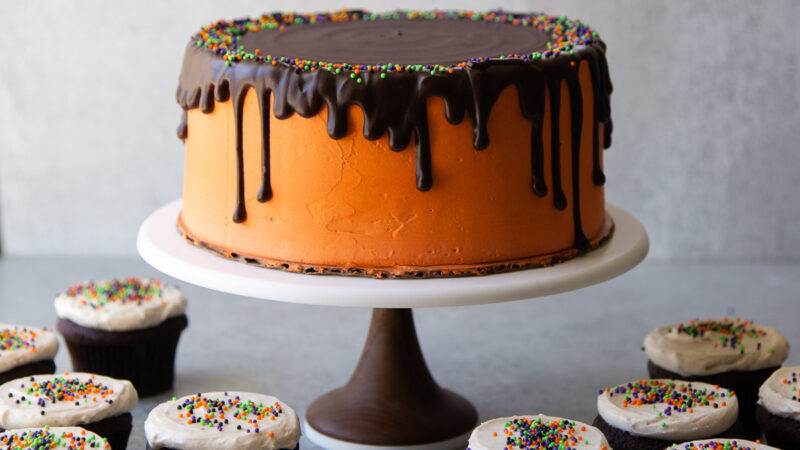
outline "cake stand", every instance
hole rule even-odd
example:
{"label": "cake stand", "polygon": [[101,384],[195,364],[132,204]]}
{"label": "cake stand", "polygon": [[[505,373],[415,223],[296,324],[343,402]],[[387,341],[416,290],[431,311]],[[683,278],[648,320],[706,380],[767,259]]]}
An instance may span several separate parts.
{"label": "cake stand", "polygon": [[372,319],[360,361],[347,384],[318,398],[307,408],[304,431],[307,437],[324,448],[361,450],[382,449],[434,450],[465,447],[469,434],[477,422],[477,411],[467,400],[452,391],[439,387],[427,368],[415,331],[411,308],[474,305],[535,298],[578,289],[614,278],[636,266],[647,254],[649,243],[646,231],[634,217],[614,205],[606,206],[616,225],[614,237],[598,249],[555,266],[477,277],[401,280],[309,275],[266,269],[223,258],[186,242],[175,229],[181,201],[177,200],[162,207],[145,220],[139,231],[137,245],[143,259],[158,270],[183,281],[218,291],[262,299],[331,306],[373,307]]}

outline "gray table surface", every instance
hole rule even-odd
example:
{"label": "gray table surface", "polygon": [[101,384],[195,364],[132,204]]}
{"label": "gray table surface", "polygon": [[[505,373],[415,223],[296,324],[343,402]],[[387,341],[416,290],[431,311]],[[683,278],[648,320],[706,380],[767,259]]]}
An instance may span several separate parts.
{"label": "gray table surface", "polygon": [[[655,326],[696,318],[739,316],[777,327],[795,347],[800,346],[800,264],[668,264],[647,262],[615,280],[581,290],[546,298],[493,305],[415,310],[417,330],[428,365],[439,383],[466,396],[475,404],[482,420],[520,413],[543,413],[591,422],[596,414],[595,403],[597,389],[646,376],[646,358],[641,351],[642,338]],[[295,305],[226,295],[182,283],[160,274],[139,259],[17,257],[0,259],[0,322],[53,326],[56,319],[52,305],[54,296],[76,281],[126,276],[156,276],[182,287],[190,301],[188,311],[190,323],[178,346],[175,389],[156,397],[141,399],[134,413],[134,429],[128,446],[133,449],[145,448],[143,423],[151,407],[171,397],[202,391],[241,390],[273,394],[295,408],[300,415],[317,396],[346,382],[358,359],[370,319],[369,309]],[[56,359],[58,371],[71,369],[67,349],[62,346]],[[787,364],[800,365],[800,351],[791,353]],[[301,448],[317,448],[303,437]]]}

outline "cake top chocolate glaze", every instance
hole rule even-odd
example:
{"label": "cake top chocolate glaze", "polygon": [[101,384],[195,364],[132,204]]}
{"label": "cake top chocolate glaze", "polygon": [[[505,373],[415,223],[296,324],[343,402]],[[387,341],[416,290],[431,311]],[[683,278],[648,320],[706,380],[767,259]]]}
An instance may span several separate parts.
{"label": "cake top chocolate glaze", "polygon": [[293,55],[305,60],[345,62],[356,65],[432,65],[455,66],[479,55],[499,56],[513,54],[528,54],[546,51],[550,38],[545,31],[529,26],[515,26],[510,23],[478,20],[411,20],[399,18],[392,19],[357,21],[327,21],[308,27],[292,26],[280,31],[276,29],[244,34],[239,43],[243,49],[252,51],[259,50],[259,54],[267,55],[271,52],[280,51],[282,55]]}
{"label": "cake top chocolate glaze", "polygon": [[464,63],[501,59],[531,60],[558,56],[599,40],[596,32],[587,25],[561,16],[534,13],[528,14],[507,13],[500,11],[477,12],[467,11],[394,11],[377,14],[360,11],[340,11],[331,13],[304,14],[284,13],[267,13],[257,18],[215,22],[203,28],[193,39],[198,47],[204,47],[231,63],[251,60],[255,62],[285,64],[304,71],[322,69],[369,70],[387,72],[408,70],[417,71],[435,68],[463,68]]}
{"label": "cake top chocolate glaze", "polygon": [[[502,91],[510,86],[516,87],[522,116],[531,121],[531,186],[534,194],[542,198],[551,191],[554,207],[561,210],[571,205],[575,231],[575,248],[584,249],[590,247],[581,223],[578,179],[584,100],[577,74],[582,64],[588,66],[592,82],[593,167],[592,180],[597,186],[606,182],[599,163],[600,138],[604,148],[610,145],[611,124],[609,98],[612,89],[605,57],[605,46],[595,31],[581,22],[544,14],[517,14],[498,12],[430,11],[399,11],[377,14],[360,11],[343,11],[334,13],[302,14],[271,13],[252,19],[216,22],[200,30],[187,45],[176,99],[185,111],[177,134],[184,140],[188,132],[186,110],[196,108],[210,114],[216,102],[233,101],[236,131],[237,201],[232,220],[238,224],[246,220],[242,139],[245,94],[255,89],[261,111],[262,153],[262,181],[257,200],[264,202],[271,200],[269,124],[271,116],[284,120],[296,112],[303,117],[313,117],[325,106],[327,110],[327,132],[332,139],[344,138],[348,130],[347,108],[358,105],[364,112],[363,137],[374,141],[387,134],[389,147],[396,152],[406,149],[414,137],[416,188],[428,192],[434,185],[426,100],[437,96],[444,101],[447,122],[458,125],[468,115],[473,127],[473,145],[477,151],[489,147],[488,123],[492,107]],[[549,143],[542,142],[547,93],[549,97],[550,128],[559,129],[562,84],[568,87],[570,109],[572,198],[568,200],[561,186],[560,137],[553,132]],[[543,152],[546,145],[551,149],[551,187],[545,184]]]}

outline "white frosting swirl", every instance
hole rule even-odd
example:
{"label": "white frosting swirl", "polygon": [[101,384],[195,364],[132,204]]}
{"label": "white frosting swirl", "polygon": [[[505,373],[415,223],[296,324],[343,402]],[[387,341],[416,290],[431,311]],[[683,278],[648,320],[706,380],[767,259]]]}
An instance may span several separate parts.
{"label": "white frosting swirl", "polygon": [[[692,321],[655,328],[644,340],[644,350],[652,362],[665,369],[683,376],[701,376],[733,371],[753,371],[778,366],[787,359],[789,351],[789,344],[781,333],[774,328],[756,325],[751,322],[727,319],[714,319],[710,321]],[[725,329],[741,331],[732,333]],[[737,338],[732,342],[731,337]]]}
{"label": "white frosting swirl", "polygon": [[[109,331],[124,331],[142,329],[157,326],[169,318],[183,314],[186,308],[187,302],[181,291],[175,287],[165,286],[155,279],[128,279],[81,283],[55,298],[55,309],[58,317],[69,320],[85,327]],[[130,295],[130,290],[126,291],[112,288],[114,281],[152,287],[146,294],[140,297]]]}
{"label": "white frosting swirl", "polygon": [[[295,449],[300,437],[300,427],[298,417],[292,408],[274,397],[261,394],[229,391],[187,396],[162,403],[152,410],[145,421],[144,430],[149,445],[155,449],[166,447],[183,449],[204,450],[237,449],[252,450]],[[260,413],[249,409],[249,404],[259,405]],[[219,405],[224,405],[228,410],[220,411]]]}
{"label": "white frosting swirl", "polygon": [[[61,375],[55,374],[19,378],[0,385],[0,426],[7,429],[50,426],[71,426],[92,423],[129,412],[138,404],[138,396],[132,384],[128,381],[87,373],[76,372]],[[75,390],[64,389],[75,385]]]}
{"label": "white frosting swirl", "polygon": [[[717,450],[721,449],[730,450],[779,450],[777,448],[746,440],[740,439],[710,439],[706,440],[699,440],[672,445],[668,450]],[[728,447],[724,447],[727,443]]]}
{"label": "white frosting swirl", "polygon": [[[517,419],[524,419],[528,421],[534,421],[539,420],[545,424],[552,422],[561,422],[565,419],[540,414],[538,415],[524,415],[493,419],[483,423],[472,431],[468,444],[468,450],[506,450],[506,443],[505,424]],[[598,428],[576,421],[566,419],[574,424],[571,428],[562,430],[567,439],[576,438],[575,444],[569,447],[590,450],[612,450],[602,432]]]}
{"label": "white frosting swirl", "polygon": [[768,412],[774,415],[785,418],[800,421],[800,366],[792,366],[790,367],[785,367],[775,371],[760,387],[758,404],[765,408]]}
{"label": "white frosting swirl", "polygon": [[33,362],[51,359],[56,355],[59,345],[57,336],[53,329],[29,327],[0,323],[0,372],[5,372],[16,367]]}
{"label": "white frosting swirl", "polygon": [[98,449],[106,450],[110,448],[102,437],[81,427],[41,427],[39,428],[13,429],[0,432],[0,443],[13,449],[22,448],[33,448],[31,439],[36,439],[40,446],[46,441],[48,450],[75,450],[79,448],[83,450]]}
{"label": "white frosting swirl", "polygon": [[[729,429],[736,422],[738,413],[738,399],[729,390],[704,383],[675,380],[654,379],[634,382],[603,390],[597,399],[598,413],[609,425],[637,436],[674,441],[706,438],[715,436]],[[683,395],[693,394],[696,398],[708,399],[709,404],[678,405],[659,396],[639,404],[636,400],[642,398],[643,389],[668,389]],[[635,396],[632,387],[638,389]]]}

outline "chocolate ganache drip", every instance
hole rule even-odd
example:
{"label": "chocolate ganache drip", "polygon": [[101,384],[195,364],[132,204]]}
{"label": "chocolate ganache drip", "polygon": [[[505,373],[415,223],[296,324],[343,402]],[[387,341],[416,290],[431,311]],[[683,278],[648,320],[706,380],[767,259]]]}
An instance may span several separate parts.
{"label": "chocolate ganache drip", "polygon": [[[257,199],[264,203],[272,197],[270,181],[270,118],[285,119],[296,113],[306,118],[315,116],[324,104],[328,108],[327,132],[333,140],[343,138],[347,131],[347,108],[357,104],[364,112],[363,137],[374,141],[387,133],[390,149],[401,152],[414,138],[416,187],[422,192],[434,187],[428,126],[427,98],[443,98],[447,122],[458,125],[467,112],[473,126],[475,150],[489,147],[488,121],[493,105],[505,87],[516,86],[522,116],[531,121],[531,184],[534,195],[543,197],[549,192],[545,182],[543,129],[546,97],[550,99],[552,194],[555,209],[563,209],[572,204],[576,248],[589,246],[581,225],[579,183],[580,142],[583,116],[583,95],[578,78],[579,65],[585,60],[591,75],[593,104],[592,181],[599,186],[606,181],[600,166],[599,123],[604,123],[604,149],[610,145],[611,122],[609,97],[612,90],[605,54],[605,45],[587,25],[560,17],[537,14],[399,11],[377,15],[355,10],[329,14],[301,15],[275,13],[252,19],[215,23],[202,29],[187,46],[176,98],[184,111],[177,135],[182,139],[187,137],[186,109],[200,108],[203,113],[211,113],[215,103],[232,99],[236,126],[237,204],[233,218],[237,224],[246,220],[242,139],[244,99],[249,89],[256,90],[262,123],[262,185]],[[570,103],[572,200],[568,201],[561,186],[559,123],[562,86],[566,82]],[[268,109],[272,98],[272,115]]]}

